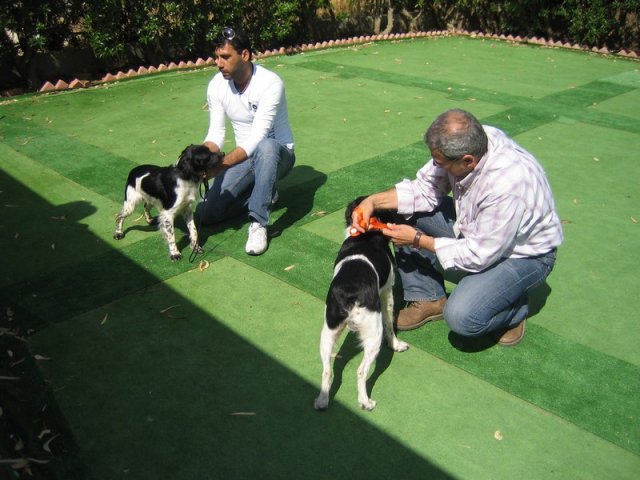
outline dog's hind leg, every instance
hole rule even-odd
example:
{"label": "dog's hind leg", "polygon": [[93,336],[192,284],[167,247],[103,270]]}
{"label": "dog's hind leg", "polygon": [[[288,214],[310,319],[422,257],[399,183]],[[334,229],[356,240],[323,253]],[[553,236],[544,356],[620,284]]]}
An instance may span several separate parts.
{"label": "dog's hind leg", "polygon": [[344,329],[345,325],[343,322],[335,329],[330,329],[325,321],[321,334],[320,345],[320,354],[323,368],[320,393],[313,403],[316,410],[326,410],[329,402],[329,394],[332,376],[331,359],[334,345]]}
{"label": "dog's hind leg", "polygon": [[189,232],[190,244],[192,251],[199,254],[204,252],[204,251],[198,242],[198,234],[196,226],[194,220],[193,216],[193,212],[190,205],[184,209],[183,213],[183,217],[186,223]]}
{"label": "dog's hind leg", "polygon": [[123,223],[126,217],[128,217],[135,209],[140,200],[139,195],[133,189],[129,188],[126,193],[124,202],[121,210],[116,217],[116,226],[114,234],[114,239],[119,240],[124,237],[123,228]]}
{"label": "dog's hind leg", "polygon": [[[359,333],[364,351],[364,355],[362,361],[359,366],[357,372],[357,378],[358,400],[359,404],[363,409],[371,411],[375,408],[376,402],[367,395],[366,383],[371,365],[376,359],[380,350],[383,332],[382,322],[382,318],[377,318],[374,322],[367,322],[366,329],[359,330]],[[377,316],[380,314],[374,314]]]}
{"label": "dog's hind leg", "polygon": [[393,320],[393,295],[392,288],[389,288],[381,291],[381,300],[382,316],[384,327],[384,332],[387,344],[391,349],[397,352],[401,352],[405,351],[410,347],[407,343],[398,339],[394,331]]}
{"label": "dog's hind leg", "polygon": [[166,212],[162,212],[159,217],[159,227],[162,233],[164,238],[168,245],[169,249],[169,256],[172,261],[180,260],[182,256],[177,247],[175,240],[175,236],[173,218],[171,215]]}
{"label": "dog's hind leg", "polygon": [[151,207],[148,203],[144,202],[144,217],[147,224],[152,225],[157,225],[158,223],[158,218],[152,216],[150,211]]}

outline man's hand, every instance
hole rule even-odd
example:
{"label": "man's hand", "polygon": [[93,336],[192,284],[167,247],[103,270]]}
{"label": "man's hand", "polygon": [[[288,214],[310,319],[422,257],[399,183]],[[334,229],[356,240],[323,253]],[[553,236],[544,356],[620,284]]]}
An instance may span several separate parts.
{"label": "man's hand", "polygon": [[[391,239],[395,246],[411,246],[415,247],[414,242],[418,230],[409,225],[403,224],[396,224],[388,223],[387,228],[382,230],[383,234]],[[435,238],[423,233],[419,239],[419,244],[418,248],[423,248],[435,252]]]}
{"label": "man's hand", "polygon": [[221,172],[227,168],[222,162],[214,167],[211,168],[206,171],[206,178],[209,179],[213,178],[220,174]]}
{"label": "man's hand", "polygon": [[384,229],[382,232],[385,236],[389,237],[393,243],[397,246],[403,246],[412,245],[416,234],[417,230],[411,226],[404,224],[399,224],[387,223],[388,228]]}
{"label": "man's hand", "polygon": [[361,233],[365,233],[366,229],[361,225],[367,226],[369,225],[369,221],[374,211],[373,203],[370,197],[367,197],[355,208],[352,214],[352,228]]}

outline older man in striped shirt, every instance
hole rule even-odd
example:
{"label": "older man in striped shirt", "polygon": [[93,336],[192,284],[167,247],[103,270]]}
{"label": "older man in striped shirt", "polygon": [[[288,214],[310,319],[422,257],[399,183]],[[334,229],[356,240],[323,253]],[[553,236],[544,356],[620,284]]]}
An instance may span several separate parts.
{"label": "older man in striped shirt", "polygon": [[[417,173],[415,180],[404,180],[391,189],[368,197],[360,204],[366,222],[375,210],[395,210],[403,221],[391,225],[383,231],[394,243],[407,306],[399,314],[396,326],[400,330],[410,330],[443,317],[453,331],[463,336],[476,337],[491,334],[503,346],[517,345],[524,336],[528,307],[528,291],[545,280],[554,266],[557,248],[564,238],[550,186],[542,168],[535,158],[499,129],[481,125],[473,115],[463,110],[453,109],[440,114],[427,131],[424,138],[433,158]],[[458,284],[447,300],[444,285],[444,275],[458,278]]]}

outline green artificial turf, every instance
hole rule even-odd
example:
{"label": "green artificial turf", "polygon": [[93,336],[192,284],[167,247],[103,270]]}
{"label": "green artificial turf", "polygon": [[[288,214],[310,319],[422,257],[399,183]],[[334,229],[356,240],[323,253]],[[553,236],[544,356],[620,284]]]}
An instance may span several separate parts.
{"label": "green artificial turf", "polygon": [[[246,224],[242,218],[200,231],[206,253],[191,263],[184,227],[177,233],[184,260],[171,264],[162,237],[134,214],[125,222],[126,237],[118,242],[111,238],[127,172],[136,163],[172,163],[187,144],[201,142],[207,127],[204,93],[213,69],[165,73],[80,91],[25,97],[0,105],[0,244],[3,250],[2,300],[14,313],[41,365],[78,449],[68,448],[88,478],[398,478],[636,478],[640,467],[640,361],[637,310],[640,197],[634,153],[640,149],[640,74],[637,62],[580,52],[466,38],[452,37],[386,42],[270,58],[261,62],[284,78],[298,155],[296,167],[279,187],[280,199],[272,215],[270,249],[260,258],[245,255]],[[318,346],[325,295],[344,230],[344,207],[353,197],[381,190],[412,176],[429,157],[421,135],[438,112],[455,107],[469,109],[482,121],[502,128],[541,160],[553,188],[566,236],[553,274],[531,297],[532,311],[525,340],[515,349],[503,349],[485,341],[465,342],[450,334],[443,321],[400,335],[412,348],[402,355],[383,349],[368,383],[378,407],[371,413],[356,408],[355,371],[362,355],[352,334],[344,337],[337,349],[330,410],[320,415],[311,408],[321,380]]]}

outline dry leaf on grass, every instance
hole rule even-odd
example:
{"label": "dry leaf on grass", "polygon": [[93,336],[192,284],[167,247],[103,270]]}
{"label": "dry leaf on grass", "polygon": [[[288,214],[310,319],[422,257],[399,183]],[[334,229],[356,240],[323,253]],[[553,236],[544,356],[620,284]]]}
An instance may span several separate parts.
{"label": "dry leaf on grass", "polygon": [[311,214],[312,217],[320,217],[325,216],[327,215],[327,211],[318,211]]}
{"label": "dry leaf on grass", "polygon": [[52,441],[57,438],[60,434],[56,434],[48,440],[45,443],[42,448],[47,452],[51,454],[52,453],[49,446]]}
{"label": "dry leaf on grass", "polygon": [[100,325],[104,325],[106,322],[108,318],[108,312],[104,317],[100,323]]}
{"label": "dry leaf on grass", "polygon": [[234,416],[253,416],[257,414],[254,412],[232,412],[231,415]]}
{"label": "dry leaf on grass", "polygon": [[285,266],[284,271],[289,271],[295,268],[295,265],[290,265],[286,267]]}
{"label": "dry leaf on grass", "polygon": [[630,218],[633,223],[638,223],[638,221],[635,217],[631,216]]}
{"label": "dry leaf on grass", "polygon": [[499,441],[503,439],[503,435],[502,435],[501,431],[497,430],[494,434],[494,438]]}
{"label": "dry leaf on grass", "polygon": [[24,362],[25,360],[25,358],[20,358],[22,359],[18,360],[15,362],[10,363],[10,367],[12,368]]}
{"label": "dry leaf on grass", "polygon": [[177,315],[173,315],[166,313],[173,309],[179,307],[181,307],[181,305],[172,305],[172,306],[165,308],[159,312],[169,318],[176,319],[181,319],[186,317],[182,315],[181,316]]}
{"label": "dry leaf on grass", "polygon": [[201,260],[199,264],[199,268],[200,272],[202,272],[209,267],[209,262],[205,260]]}
{"label": "dry leaf on grass", "polygon": [[42,355],[38,354],[34,355],[34,357],[37,360],[47,361],[51,359],[50,357],[46,357]]}

